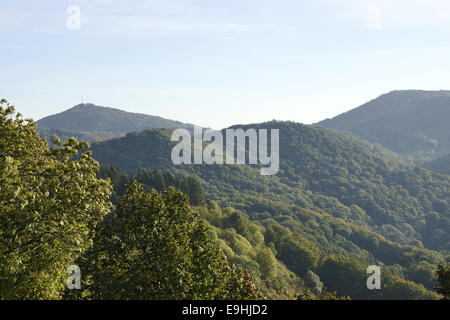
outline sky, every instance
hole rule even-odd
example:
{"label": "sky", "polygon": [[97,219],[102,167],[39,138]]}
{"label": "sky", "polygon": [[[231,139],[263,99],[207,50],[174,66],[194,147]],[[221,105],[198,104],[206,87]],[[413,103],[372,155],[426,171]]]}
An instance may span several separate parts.
{"label": "sky", "polygon": [[450,89],[450,0],[440,0],[180,0],[52,0],[0,0],[0,98],[5,98],[25,116],[36,120],[65,110],[82,102],[117,108],[132,112],[144,113],[218,129],[235,124],[255,123],[274,119],[313,123],[349,110],[392,90],[414,89],[433,90]]}

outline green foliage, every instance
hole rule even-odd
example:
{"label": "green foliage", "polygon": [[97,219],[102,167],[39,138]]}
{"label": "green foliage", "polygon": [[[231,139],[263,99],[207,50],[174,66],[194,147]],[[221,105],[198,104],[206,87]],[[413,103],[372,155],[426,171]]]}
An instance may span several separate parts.
{"label": "green foliage", "polygon": [[309,269],[305,276],[305,287],[310,288],[311,288],[311,290],[317,294],[322,293],[324,285],[323,284],[321,281],[319,276],[310,270]]}
{"label": "green foliage", "polygon": [[80,141],[96,142],[105,141],[107,140],[125,136],[125,133],[121,133],[101,131],[72,131],[61,129],[53,129],[42,127],[38,127],[37,130],[41,138],[45,138],[51,144],[52,137],[55,135],[59,137],[63,141],[71,138],[75,138]]}
{"label": "green foliage", "polygon": [[142,184],[145,190],[150,191],[154,189],[160,193],[169,187],[172,186],[181,191],[189,196],[191,205],[201,205],[205,200],[202,188],[200,182],[194,177],[190,176],[181,178],[176,176],[169,171],[151,170],[153,171],[142,169],[138,170],[137,174],[128,175],[128,174],[116,167],[102,167],[99,172],[99,176],[104,179],[110,179],[114,186],[114,191],[112,199],[113,203],[117,203],[118,200],[125,192],[127,184],[135,180]]}
{"label": "green foliage", "polygon": [[43,118],[37,122],[38,130],[42,137],[47,137],[49,141],[51,137],[54,133],[63,139],[74,137],[91,142],[102,141],[123,136],[128,133],[140,131],[153,128],[183,128],[192,129],[192,125],[186,124],[176,121],[166,119],[156,116],[126,112],[121,110],[98,106],[91,104],[80,104],[72,108],[61,113]]}
{"label": "green foliage", "polygon": [[421,263],[413,265],[408,274],[407,278],[417,283],[422,283],[428,290],[433,290],[436,282],[436,276],[434,266],[428,262],[422,261]]}
{"label": "green foliage", "polygon": [[107,200],[111,193],[111,187],[109,183],[96,177],[99,166],[89,152],[82,152],[89,146],[74,139],[62,142],[57,138],[52,139],[54,147],[50,148],[44,140],[39,139],[35,124],[30,120],[23,120],[20,114],[14,115],[14,108],[1,99],[0,113],[0,299],[57,299],[61,297],[64,290],[67,268],[84,252],[92,245],[93,231],[95,227],[109,211],[111,206]]}
{"label": "green foliage", "polygon": [[[359,299],[436,299],[440,296],[430,291],[436,279],[432,272],[450,251],[450,178],[385,158],[360,141],[319,128],[288,122],[272,122],[240,127],[261,129],[280,128],[280,171],[276,176],[264,177],[259,174],[259,166],[201,165],[172,166],[170,159],[170,129],[154,129],[93,145],[92,149],[96,158],[105,166],[97,176],[98,165],[84,149],[87,145],[70,138],[66,143],[54,138],[52,148],[38,138],[34,123],[12,118],[13,108],[2,109],[0,144],[0,251],[0,297],[21,298],[60,298],[63,288],[66,267],[76,261],[83,267],[83,292],[67,292],[68,298],[184,299],[261,298],[258,287],[264,296],[274,299],[310,298],[317,299],[334,298],[337,294]],[[382,290],[367,290],[365,268],[372,263],[382,267]],[[119,207],[98,224],[110,209],[108,201],[111,193],[110,183],[98,178],[110,179],[114,186],[113,202]],[[190,206],[187,197],[176,190],[188,194],[195,211]],[[333,295],[322,288],[338,292]],[[83,106],[73,111],[82,112]]]}
{"label": "green foliage", "polygon": [[[296,275],[301,283],[310,270],[319,275],[320,261],[332,255],[345,255],[366,266],[379,263],[389,267],[400,266],[401,272],[391,279],[400,283],[406,281],[397,292],[400,297],[438,297],[429,292],[432,279],[428,271],[418,270],[415,266],[428,264],[434,268],[444,261],[443,254],[450,252],[450,178],[417,167],[407,166],[375,154],[357,140],[316,127],[306,126],[291,122],[271,122],[238,127],[245,129],[280,129],[280,170],[277,175],[268,177],[261,176],[257,166],[221,165],[172,165],[170,158],[171,143],[169,130],[152,130],[124,138],[92,145],[94,154],[103,164],[118,166],[129,173],[140,168],[168,170],[177,175],[188,175],[196,177],[201,184],[207,198],[216,201],[222,208],[206,219],[218,229],[233,229],[250,243],[252,249],[242,241],[230,240],[226,233],[216,230],[217,237],[228,243],[224,252],[238,254],[229,260],[246,266],[268,291],[268,297],[276,286],[269,287],[269,281],[260,277],[261,269],[254,266],[256,249],[261,243],[272,250],[279,263]],[[349,296],[363,296],[352,284],[341,282],[336,290],[346,288]],[[242,223],[243,215],[260,226],[260,233]],[[231,214],[235,211],[240,211],[242,216]],[[325,287],[329,287],[328,283],[320,277]],[[236,208],[230,211],[226,207]]]}
{"label": "green foliage", "polygon": [[[170,132],[163,130],[146,131],[137,135],[93,145],[94,154],[103,165],[117,165],[122,169],[130,172],[142,167],[150,169],[167,169],[180,174],[197,176],[207,197],[216,200],[223,206],[232,206],[259,220],[276,215],[285,215],[292,216],[301,209],[308,209],[327,212],[347,221],[365,226],[389,239],[403,244],[422,243],[424,247],[436,250],[450,250],[450,203],[450,178],[421,169],[388,162],[357,142],[320,128],[310,127],[288,122],[271,122],[241,127],[245,129],[252,128],[260,129],[280,128],[280,171],[276,176],[266,177],[261,176],[256,168],[251,166],[209,165],[190,165],[172,166],[170,159]],[[440,222],[428,225],[424,219],[429,212],[437,212]]]}
{"label": "green foliage", "polygon": [[330,119],[322,121],[319,125],[328,128],[349,131],[373,143],[378,143],[395,152],[411,156],[417,160],[431,159],[450,151],[450,137],[448,128],[449,118],[448,106],[450,99],[450,91],[429,91],[407,90],[405,91],[395,91],[381,96],[359,107]]}
{"label": "green foliage", "polygon": [[198,213],[191,209],[187,196],[170,187],[161,195],[154,190],[149,194],[136,182],[132,182],[119,202],[116,213],[110,222],[105,222],[92,248],[82,260],[81,264],[88,282],[85,288],[84,297],[95,299],[254,299],[262,297],[251,281],[251,276],[245,272],[237,272],[229,267],[225,257],[208,238],[206,225],[198,219]]}
{"label": "green foliage", "polygon": [[381,266],[381,290],[368,290],[366,286],[366,280],[368,276],[366,273],[367,266],[354,259],[342,256],[331,256],[323,261],[318,270],[321,280],[325,283],[327,288],[346,296],[351,296],[352,299],[362,299],[366,300],[379,299],[386,300],[403,299],[407,300],[416,299],[437,299],[438,297],[435,293],[425,289],[422,285],[406,280],[393,272],[392,268]]}
{"label": "green foliage", "polygon": [[[99,165],[85,149],[90,146],[73,139],[63,142],[55,136],[51,147],[38,136],[35,124],[30,120],[22,120],[20,115],[14,116],[14,108],[2,99],[0,110],[0,298],[5,299],[120,298],[127,299],[259,299],[263,296],[253,283],[253,278],[247,271],[230,268],[226,257],[208,237],[208,227],[189,206],[188,197],[172,188],[167,189],[162,196],[154,190],[148,193],[136,182],[132,182],[126,192],[123,184],[129,181],[129,176],[115,168],[104,169],[99,173]],[[174,184],[192,193],[197,203],[203,203],[203,194],[199,183],[193,178],[179,179],[169,173],[141,171],[138,175],[142,180],[149,179],[159,188]],[[67,276],[66,271],[71,264],[80,264],[82,272],[82,290],[65,290]],[[113,188],[109,182],[96,176],[112,177],[116,193],[125,192],[116,211],[111,212],[112,206],[109,200]]]}
{"label": "green foliage", "polygon": [[269,248],[265,247],[259,249],[256,254],[255,261],[259,264],[261,273],[263,278],[269,278],[273,277],[276,273],[277,261],[274,254]]}
{"label": "green foliage", "polygon": [[313,248],[305,246],[305,243],[296,239],[289,229],[278,224],[270,224],[266,226],[265,238],[268,244],[272,242],[280,260],[284,262],[290,270],[294,271],[298,276],[304,277],[307,271],[315,268],[318,260],[317,250]]}
{"label": "green foliage", "polygon": [[[265,244],[264,235],[264,227],[250,221],[241,213],[232,208],[226,208],[221,210],[215,202],[210,200],[208,203],[208,208],[202,207],[198,207],[201,216],[209,226],[216,238],[215,243],[220,247],[227,257],[229,263],[239,269],[245,269],[253,276],[255,284],[268,299],[294,299],[298,293],[301,286],[302,280],[286,267],[281,261],[277,259],[274,250]],[[238,222],[234,228],[230,221]]]}
{"label": "green foliage", "polygon": [[450,175],[450,153],[443,156],[433,160],[423,163],[422,164],[423,167],[427,168],[436,172],[442,173],[445,174]]}
{"label": "green foliage", "polygon": [[350,298],[348,297],[338,297],[336,291],[332,292],[325,292],[315,293],[311,290],[305,289],[298,295],[297,299],[300,300],[350,300]]}
{"label": "green foliage", "polygon": [[438,284],[436,287],[437,294],[438,293],[442,295],[444,300],[450,300],[450,268],[449,264],[443,265],[445,264],[442,264],[438,266],[438,270],[436,272],[438,279]]}

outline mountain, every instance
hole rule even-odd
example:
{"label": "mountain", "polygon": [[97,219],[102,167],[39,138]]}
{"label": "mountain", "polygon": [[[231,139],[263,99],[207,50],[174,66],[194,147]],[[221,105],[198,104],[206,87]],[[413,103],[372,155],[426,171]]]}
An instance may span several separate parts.
{"label": "mountain", "polygon": [[123,136],[130,132],[136,132],[152,128],[185,128],[192,129],[192,125],[151,115],[132,113],[112,108],[99,106],[92,104],[80,104],[61,113],[49,116],[37,121],[38,130],[41,136],[50,137],[55,134],[62,138],[67,138],[74,137],[91,142],[107,140],[113,138]]}
{"label": "mountain", "polygon": [[429,91],[408,90],[404,91],[394,91],[383,95],[361,106],[333,118],[322,121],[316,125],[327,128],[351,132],[373,143],[377,143],[393,151],[412,158],[418,162],[433,159],[450,152],[450,132],[449,128],[450,118],[450,91]]}
{"label": "mountain", "polygon": [[434,160],[429,161],[422,164],[421,165],[426,168],[427,168],[436,172],[443,173],[449,175],[450,175],[450,153],[446,155],[438,158]]}
{"label": "mountain", "polygon": [[44,127],[38,127],[37,130],[41,137],[46,137],[47,141],[51,141],[51,137],[54,135],[58,136],[62,140],[67,140],[72,137],[73,137],[81,141],[96,142],[105,141],[111,139],[120,137],[125,136],[125,133],[110,132],[102,131],[72,131],[61,129],[52,129]]}
{"label": "mountain", "polygon": [[[424,245],[429,248],[450,250],[450,240],[448,232],[437,241],[433,241],[422,234],[424,228],[421,221],[428,213],[433,211],[446,216],[450,214],[449,197],[450,178],[441,176],[424,169],[387,160],[373,153],[357,141],[325,129],[288,122],[269,122],[269,123],[232,127],[261,129],[280,128],[280,170],[276,176],[262,177],[257,166],[241,165],[173,165],[170,156],[172,148],[176,143],[170,141],[171,130],[152,129],[139,133],[132,133],[123,138],[115,139],[91,145],[95,157],[103,166],[116,166],[127,172],[134,172],[141,168],[150,169],[168,169],[198,176],[202,182],[206,192],[214,199],[221,200],[221,204],[234,206],[252,214],[259,211],[261,205],[259,197],[263,194],[265,199],[287,204],[305,204],[304,194],[318,194],[334,198],[345,206],[357,205],[365,211],[367,222],[373,223],[375,229],[388,237],[405,243],[414,240],[424,241]],[[391,229],[383,231],[381,226],[388,224],[395,226],[398,230]],[[291,210],[280,208],[270,213]],[[242,197],[248,197],[247,201],[242,202]],[[414,231],[409,229],[413,225]]]}
{"label": "mountain", "polygon": [[[356,139],[319,127],[302,125],[294,122],[272,122],[232,127],[245,129],[280,129],[280,170],[276,176],[260,176],[259,165],[173,165],[170,156],[174,143],[170,141],[171,130],[152,129],[92,145],[93,156],[104,166],[116,166],[129,173],[136,172],[141,168],[169,170],[176,175],[193,176],[200,182],[207,198],[216,201],[221,208],[232,207],[254,222],[264,226],[266,245],[273,248],[277,258],[304,280],[308,270],[320,276],[326,287],[356,298],[383,298],[375,293],[371,293],[364,287],[357,289],[351,286],[352,279],[346,284],[336,280],[332,273],[338,272],[351,278],[357,265],[357,276],[364,277],[364,266],[379,264],[397,280],[390,279],[393,292],[383,291],[386,298],[395,291],[402,297],[431,297],[427,292],[433,288],[433,269],[450,251],[450,177],[437,174],[419,167],[406,165],[372,152],[367,146]],[[290,247],[289,237],[300,243],[303,251],[296,251]],[[403,288],[403,293],[398,293],[397,288]]]}

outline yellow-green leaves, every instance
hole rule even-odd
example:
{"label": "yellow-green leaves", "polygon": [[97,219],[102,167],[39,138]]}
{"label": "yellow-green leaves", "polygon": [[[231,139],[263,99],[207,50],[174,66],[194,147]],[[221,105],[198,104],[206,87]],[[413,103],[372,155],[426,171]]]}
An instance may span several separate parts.
{"label": "yellow-green leaves", "polygon": [[0,299],[60,299],[64,291],[66,269],[91,245],[94,228],[110,210],[109,196],[111,192],[111,186],[105,181],[96,178],[98,164],[89,153],[82,153],[87,144],[74,139],[64,142],[54,138],[54,146],[50,148],[45,140],[39,138],[34,122],[30,120],[23,120],[19,114],[14,115],[14,108],[3,99],[0,103]]}
{"label": "yellow-green leaves", "polygon": [[118,205],[116,214],[104,223],[95,240],[93,248],[81,259],[80,264],[90,282],[81,295],[95,299],[247,299],[260,297],[257,289],[252,287],[251,279],[244,274],[237,272],[230,268],[223,254],[207,237],[207,227],[198,217],[198,213],[192,210],[187,196],[169,187],[162,195],[155,191],[147,192],[135,181],[127,185],[127,190]]}

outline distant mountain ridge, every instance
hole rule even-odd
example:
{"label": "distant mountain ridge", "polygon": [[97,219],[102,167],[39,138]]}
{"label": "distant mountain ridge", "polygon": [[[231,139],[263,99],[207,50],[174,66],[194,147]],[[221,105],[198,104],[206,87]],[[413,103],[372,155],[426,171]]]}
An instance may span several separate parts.
{"label": "distant mountain ridge", "polygon": [[64,138],[74,137],[92,142],[102,141],[118,137],[124,136],[128,133],[141,131],[154,128],[181,128],[192,129],[194,125],[167,119],[157,116],[128,112],[118,109],[99,106],[89,103],[87,104],[79,104],[63,112],[43,118],[37,122],[38,130],[41,136],[50,137],[54,134]]}
{"label": "distant mountain ridge", "polygon": [[450,152],[450,132],[449,128],[450,118],[450,91],[435,91],[405,90],[403,91],[394,91],[383,95],[356,108],[332,118],[321,121],[316,125],[327,128],[351,132],[370,142],[379,144],[395,152],[412,157],[417,162],[433,159]]}
{"label": "distant mountain ridge", "polygon": [[[391,286],[404,289],[402,297],[425,297],[418,293],[424,284],[429,290],[433,288],[433,265],[439,264],[450,249],[450,204],[449,200],[450,178],[419,167],[409,166],[383,157],[373,152],[358,140],[327,129],[290,122],[272,122],[238,126],[232,128],[253,129],[280,129],[280,170],[275,176],[261,176],[258,165],[174,165],[171,160],[171,150],[176,143],[170,140],[172,129],[154,129],[129,134],[125,137],[92,144],[93,155],[103,167],[115,166],[129,173],[138,172],[140,168],[168,170],[177,176],[194,176],[201,184],[206,198],[217,202],[221,208],[232,207],[241,211],[251,220],[267,228],[276,223],[287,229],[277,230],[271,239],[270,232],[266,234],[266,245],[270,246],[272,241],[286,237],[290,234],[313,252],[314,256],[342,255],[358,261],[365,267],[370,264],[383,265],[385,275],[394,270],[400,270],[403,278]],[[327,288],[347,294],[356,299],[371,297],[375,294],[366,288],[364,280],[360,289],[356,289],[346,281],[333,285],[334,277],[327,277],[328,272],[343,274],[347,268],[335,265],[330,269],[307,267],[319,276]],[[301,278],[305,276],[301,266],[309,265],[308,260],[298,261],[298,257],[304,257],[301,253],[282,246],[276,248],[276,257]],[[238,223],[228,226],[240,230]],[[421,272],[426,269],[429,276],[424,277]],[[246,265],[245,259],[241,258],[240,263]],[[384,287],[383,296],[389,290]]]}
{"label": "distant mountain ridge", "polygon": [[442,173],[450,175],[450,153],[446,155],[438,158],[434,160],[423,163],[422,166],[436,172]]}
{"label": "distant mountain ridge", "polygon": [[[275,176],[260,176],[259,165],[174,165],[171,160],[171,151],[176,142],[171,141],[172,128],[153,128],[125,133],[108,131],[71,131],[66,128],[53,130],[65,134],[75,132],[86,135],[97,133],[123,134],[118,138],[91,144],[91,149],[96,160],[104,167],[114,166],[129,173],[138,172],[141,168],[167,170],[179,177],[193,176],[200,183],[208,200],[214,200],[223,208],[232,207],[243,212],[244,216],[266,228],[264,244],[273,249],[275,257],[303,280],[308,269],[317,275],[326,287],[357,299],[398,297],[430,299],[434,284],[434,271],[437,264],[442,263],[450,251],[450,176],[438,174],[422,168],[401,163],[383,149],[385,145],[375,139],[382,137],[382,133],[391,131],[391,135],[384,142],[400,137],[397,142],[411,141],[410,145],[402,145],[407,149],[404,154],[418,156],[445,151],[447,126],[442,125],[448,115],[441,111],[441,120],[433,123],[440,135],[435,134],[430,126],[423,125],[420,131],[433,147],[410,151],[406,148],[416,146],[417,131],[407,129],[408,121],[399,119],[424,107],[408,105],[417,103],[408,93],[396,92],[381,97],[350,114],[360,128],[371,128],[376,145],[368,143],[369,139],[350,131],[335,132],[329,129],[286,121],[274,121],[229,127],[246,129],[280,129],[280,170]],[[355,265],[359,265],[357,273],[364,275],[366,266],[371,264],[382,265],[386,279],[382,292],[368,291],[364,278],[360,286],[353,286]],[[446,109],[447,93],[430,98],[422,92],[417,92],[423,101],[433,100],[437,110]],[[238,220],[226,227],[229,233],[242,231]],[[252,262],[240,255],[236,264],[252,268]],[[246,250],[243,241],[232,245],[241,254]],[[383,119],[396,118],[397,124],[386,121],[387,127],[379,126]],[[345,257],[352,260],[347,263],[336,262],[333,257]],[[337,122],[342,126],[352,123],[345,117]],[[92,125],[85,128],[110,130],[107,126],[102,127]],[[302,247],[293,244],[290,237],[301,243]],[[418,112],[426,121],[425,110]],[[309,258],[318,256],[323,263]],[[347,276],[335,278],[336,273]],[[401,291],[400,296],[391,293]],[[72,130],[83,127],[68,127]]]}
{"label": "distant mountain ridge", "polygon": [[[284,205],[289,204],[310,203],[314,200],[305,200],[301,194],[310,192],[334,198],[339,202],[349,207],[357,205],[366,211],[366,218],[379,226],[373,229],[387,237],[396,234],[390,239],[405,243],[415,239],[423,241],[426,247],[437,249],[450,248],[448,230],[440,235],[440,241],[434,239],[419,226],[428,212],[435,211],[443,215],[442,226],[449,212],[448,195],[449,179],[436,176],[426,170],[397,163],[388,164],[385,159],[372,152],[365,146],[340,134],[321,128],[288,122],[268,122],[268,123],[239,126],[245,130],[249,128],[280,128],[280,171],[276,176],[265,178],[261,177],[257,166],[209,165],[173,165],[170,159],[171,150],[175,143],[170,141],[171,129],[155,129],[129,134],[125,137],[91,145],[94,156],[103,166],[116,166],[128,172],[136,172],[139,168],[169,170],[197,176],[202,183],[207,195],[217,200],[227,198],[220,205],[230,205],[248,213],[270,211],[261,204],[267,201],[279,201]],[[431,197],[429,202],[417,203],[417,198],[421,198]],[[270,213],[275,214],[289,209],[279,208]],[[393,225],[385,230],[378,229],[384,225]],[[416,231],[412,231],[409,226],[416,226]],[[433,196],[428,195],[433,188]],[[415,187],[410,186],[417,183]]]}

